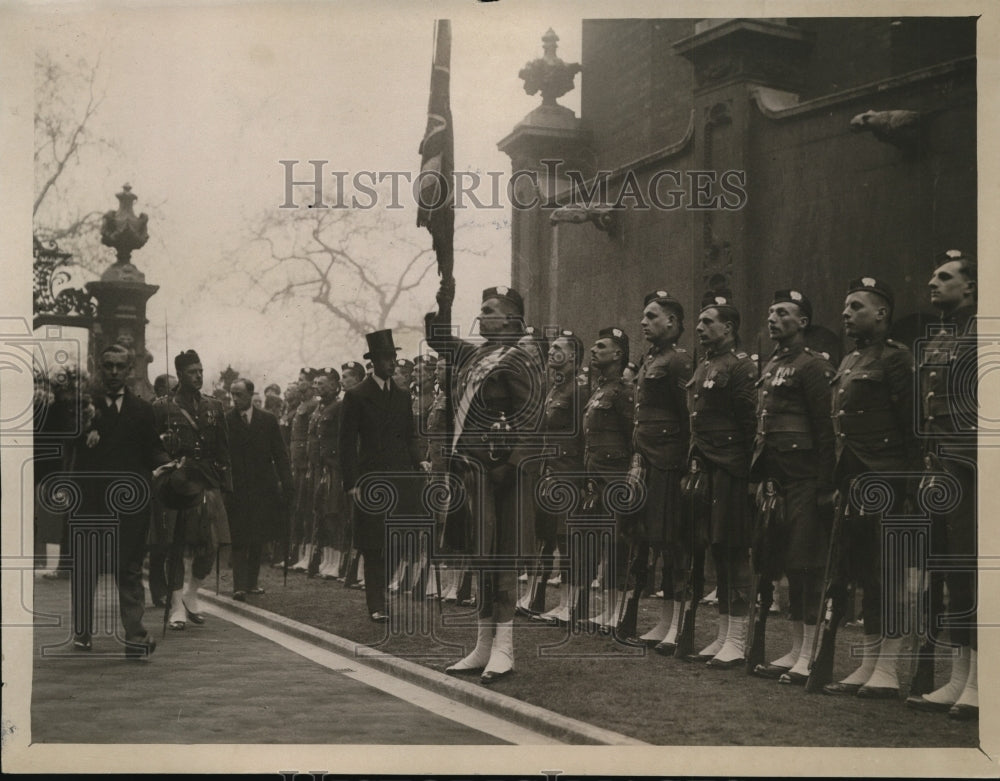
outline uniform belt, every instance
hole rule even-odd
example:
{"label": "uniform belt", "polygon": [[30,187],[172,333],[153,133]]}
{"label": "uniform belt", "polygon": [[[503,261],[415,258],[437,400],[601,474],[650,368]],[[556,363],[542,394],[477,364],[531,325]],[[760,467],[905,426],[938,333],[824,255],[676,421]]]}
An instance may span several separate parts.
{"label": "uniform belt", "polygon": [[852,412],[841,411],[832,417],[834,431],[836,435],[844,434],[850,436],[861,434],[876,434],[880,432],[893,431],[897,428],[896,420],[889,409]]}
{"label": "uniform belt", "polygon": [[691,413],[691,427],[692,431],[706,432],[716,432],[721,431],[735,434],[739,432],[731,416],[719,410],[698,410]]}
{"label": "uniform belt", "polygon": [[780,413],[770,414],[765,413],[759,416],[757,434],[779,433],[796,433],[811,434],[812,430],[808,419],[805,415],[787,414]]}
{"label": "uniform belt", "polygon": [[679,423],[681,418],[672,411],[659,408],[645,409],[640,405],[637,409],[635,415],[635,423]]}

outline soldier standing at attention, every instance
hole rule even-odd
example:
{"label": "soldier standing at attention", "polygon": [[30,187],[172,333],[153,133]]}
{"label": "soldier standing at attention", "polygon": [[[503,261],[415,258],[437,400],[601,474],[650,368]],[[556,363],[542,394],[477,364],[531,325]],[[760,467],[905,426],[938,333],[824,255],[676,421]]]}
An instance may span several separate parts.
{"label": "soldier standing at attention", "polygon": [[[629,359],[629,342],[627,334],[621,328],[609,327],[601,330],[590,352],[591,381],[593,392],[585,407],[583,424],[585,441],[584,460],[588,481],[588,496],[594,497],[594,509],[610,517],[613,511],[603,501],[604,490],[610,480],[625,478],[627,474],[632,453],[631,441],[634,424],[634,387],[623,380],[622,372]],[[604,605],[601,613],[593,622],[603,629],[613,628],[619,594],[614,575],[624,574],[625,566],[625,545],[616,539],[610,550],[602,551]]]}
{"label": "soldier standing at attention", "polygon": [[314,518],[313,535],[311,541],[314,547],[308,572],[310,576],[319,576],[332,579],[339,577],[346,516],[346,496],[343,490],[338,445],[341,403],[339,399],[340,387],[340,376],[336,369],[328,368],[320,371],[313,383],[318,403],[310,419],[307,451],[314,492],[311,506]]}
{"label": "soldier standing at attention", "polygon": [[951,642],[959,647],[953,656],[949,682],[935,691],[909,698],[906,705],[925,711],[947,711],[951,718],[966,720],[978,718],[977,637],[977,515],[978,361],[975,324],[977,301],[977,264],[974,258],[957,250],[949,250],[941,256],[929,284],[932,305],[941,312],[941,327],[921,355],[919,378],[922,430],[927,442],[927,457],[934,472],[945,472],[958,482],[958,503],[944,515],[945,541],[932,542],[932,552],[946,554],[956,562],[953,569],[945,573],[949,602],[946,622]]}
{"label": "soldier standing at attention", "polygon": [[698,459],[708,478],[711,509],[709,518],[695,519],[695,523],[708,526],[696,538],[704,536],[711,547],[717,579],[719,621],[717,638],[697,654],[697,660],[706,662],[709,667],[724,669],[743,665],[749,600],[754,598],[748,558],[752,518],[748,492],[750,460],[756,426],[756,366],[746,353],[738,351],[739,312],[728,297],[709,293],[704,297],[696,329],[700,345],[706,351],[688,387],[691,433],[690,459]]}
{"label": "soldier standing at attention", "polygon": [[833,502],[834,438],[830,416],[831,402],[830,382],[835,372],[827,360],[804,345],[804,335],[812,317],[812,304],[799,290],[776,290],[769,308],[767,321],[769,333],[776,346],[758,382],[757,428],[750,478],[756,482],[770,481],[783,493],[786,508],[784,528],[774,529],[769,538],[778,541],[780,549],[766,554],[788,576],[792,647],[787,654],[767,665],[757,665],[753,673],[785,683],[805,685],[812,660],[829,536],[828,523],[821,518],[820,501],[828,506]]}
{"label": "soldier standing at attention", "polygon": [[[203,369],[198,354],[192,349],[177,355],[174,361],[179,383],[176,393],[155,400],[153,406],[156,428],[172,458],[183,459],[188,478],[202,489],[192,508],[163,511],[168,541],[187,543],[193,552],[190,576],[184,588],[184,560],[182,555],[172,555],[168,583],[172,590],[169,623],[170,629],[183,630],[188,620],[199,625],[205,622],[198,598],[198,590],[212,569],[218,544],[230,544],[228,521],[222,493],[232,491],[228,430],[222,402],[199,393],[203,383]],[[183,527],[184,537],[179,541],[173,539],[177,523]]]}
{"label": "soldier standing at attention", "polygon": [[[866,472],[886,473],[878,479],[892,481],[894,503],[897,510],[905,496],[904,480],[889,473],[920,472],[921,454],[913,423],[913,358],[907,347],[886,337],[892,320],[894,297],[888,284],[871,276],[851,280],[843,311],[845,333],[855,340],[855,350],[844,357],[832,383],[832,417],[836,440],[836,477],[842,509],[851,506],[851,483]],[[902,638],[886,636],[882,625],[884,584],[881,573],[899,571],[886,568],[881,547],[882,515],[863,514],[852,506],[844,516],[839,574],[844,583],[853,582],[863,590],[862,609],[864,636],[862,664],[844,679],[823,686],[827,694],[854,694],[863,699],[899,698],[896,664]],[[897,587],[887,593],[898,593]]]}
{"label": "soldier standing at attention", "polygon": [[648,575],[648,552],[651,545],[662,552],[664,572],[663,583],[672,593],[664,593],[664,600],[672,603],[671,623],[665,635],[654,647],[663,655],[673,655],[683,606],[682,602],[685,585],[679,578],[682,562],[675,544],[680,508],[680,479],[689,442],[689,419],[685,388],[692,375],[692,360],[690,354],[675,345],[683,332],[683,308],[679,301],[661,289],[645,296],[641,326],[644,336],[651,346],[643,358],[636,380],[632,468],[630,472],[632,481],[639,482],[641,472],[645,477],[645,504],[632,518],[634,523],[631,533],[633,548],[631,567],[634,577],[634,592],[617,633],[626,641],[634,636],[639,595],[645,588]]}
{"label": "soldier standing at attention", "polygon": [[[295,488],[294,504],[291,512],[292,534],[292,556],[289,560],[289,568],[299,571],[307,571],[312,553],[312,504],[313,492],[307,454],[309,421],[318,404],[313,388],[313,380],[317,374],[316,370],[303,368],[300,372],[298,386],[301,400],[292,417],[290,435],[290,458]],[[294,559],[294,554],[298,554],[298,559]]]}
{"label": "soldier standing at attention", "polygon": [[526,475],[521,463],[532,456],[531,437],[538,432],[546,386],[535,359],[517,344],[524,335],[524,302],[517,290],[503,286],[483,290],[479,321],[483,344],[466,342],[450,333],[448,291],[438,291],[439,312],[425,317],[428,344],[453,366],[454,433],[451,444],[452,468],[465,486],[465,496],[454,512],[462,514],[477,534],[478,563],[483,569],[479,594],[477,641],[472,652],[445,670],[450,674],[481,674],[480,681],[489,685],[514,672],[513,618],[517,591],[517,574],[508,562],[521,554],[518,541],[525,538],[520,490]]}
{"label": "soldier standing at attention", "polygon": [[581,583],[581,562],[571,562],[567,518],[575,507],[554,509],[552,498],[562,492],[554,486],[560,483],[573,485],[573,497],[582,495],[583,451],[583,394],[576,377],[583,357],[583,346],[573,330],[561,330],[548,351],[547,370],[548,392],[545,400],[542,425],[546,455],[539,476],[541,482],[535,505],[535,535],[539,558],[534,569],[537,599],[528,608],[538,614],[544,609],[545,574],[552,569],[552,555],[556,546],[566,554],[562,558],[567,575],[560,588],[560,602],[554,609],[537,616],[541,620],[554,624],[566,624],[573,620],[587,618],[583,611],[590,578]]}

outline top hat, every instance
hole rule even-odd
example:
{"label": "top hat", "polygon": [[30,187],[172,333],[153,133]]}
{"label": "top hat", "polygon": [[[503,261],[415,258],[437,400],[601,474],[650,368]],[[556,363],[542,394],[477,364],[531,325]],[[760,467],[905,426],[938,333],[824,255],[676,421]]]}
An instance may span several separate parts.
{"label": "top hat", "polygon": [[368,359],[380,354],[390,354],[394,357],[396,352],[401,349],[394,345],[392,333],[391,329],[386,329],[370,333],[365,335],[368,346],[368,351],[362,357]]}

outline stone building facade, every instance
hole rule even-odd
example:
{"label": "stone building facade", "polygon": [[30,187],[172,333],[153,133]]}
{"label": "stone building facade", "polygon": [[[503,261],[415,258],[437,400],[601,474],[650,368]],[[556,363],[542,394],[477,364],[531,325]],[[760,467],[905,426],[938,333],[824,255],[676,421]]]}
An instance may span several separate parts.
{"label": "stone building facade", "polygon": [[[608,324],[623,327],[637,346],[642,344],[638,323],[644,293],[663,287],[683,301],[692,321],[704,291],[729,289],[744,311],[743,341],[749,351],[764,354],[769,344],[763,324],[772,290],[796,286],[814,301],[817,342],[836,359],[842,343],[840,316],[847,280],[865,273],[883,276],[897,292],[896,333],[907,340],[918,335],[927,305],[926,284],[936,254],[954,247],[975,253],[977,227],[975,18],[898,18],[591,20],[583,22],[580,118],[555,101],[567,91],[565,65],[555,55],[555,35],[545,36],[546,56],[530,65],[544,102],[498,144],[511,158],[513,171],[536,172],[516,177],[512,238],[512,285],[527,291],[528,321],[537,326],[573,327],[586,338]],[[681,344],[692,345],[691,322]]]}

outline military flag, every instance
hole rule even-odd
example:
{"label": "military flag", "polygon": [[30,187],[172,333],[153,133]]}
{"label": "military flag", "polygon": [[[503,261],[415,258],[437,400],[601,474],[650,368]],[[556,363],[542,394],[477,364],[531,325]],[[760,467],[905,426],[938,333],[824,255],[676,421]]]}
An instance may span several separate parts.
{"label": "military flag", "polygon": [[420,146],[421,164],[417,225],[427,227],[432,237],[438,265],[438,271],[444,283],[451,281],[453,270],[454,195],[453,191],[454,141],[450,101],[450,67],[451,33],[450,20],[437,20],[435,24],[434,49],[426,130]]}

